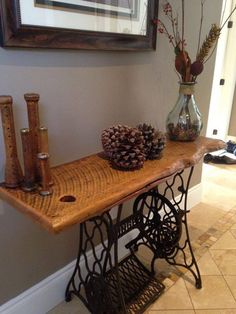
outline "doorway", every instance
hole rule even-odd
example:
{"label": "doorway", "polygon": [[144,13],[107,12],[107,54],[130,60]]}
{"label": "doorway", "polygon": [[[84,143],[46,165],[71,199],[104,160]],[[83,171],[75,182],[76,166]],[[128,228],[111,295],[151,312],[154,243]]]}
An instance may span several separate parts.
{"label": "doorway", "polygon": [[[235,41],[236,35],[236,12],[230,18],[230,23],[223,28],[218,44],[216,56],[216,60],[210,105],[206,137],[207,136],[213,138],[218,138],[226,141],[228,136],[233,100],[235,91],[236,77],[236,45]],[[224,21],[236,4],[236,0],[224,0],[222,10],[221,21]]]}
{"label": "doorway", "polygon": [[[229,127],[232,123],[236,125],[236,116],[230,114],[236,110],[236,108],[233,108],[235,94],[236,76],[236,44],[235,40],[236,36],[236,11],[231,17],[229,21],[233,22],[223,28],[218,44],[212,89],[206,136],[212,138],[216,138],[225,141],[232,140],[236,142],[236,131],[234,135],[235,137],[229,136]],[[214,189],[216,193],[220,193],[226,196],[223,185],[220,182],[227,182],[223,176],[227,175],[229,179],[229,171],[236,171],[236,165],[223,165],[205,164],[204,162],[202,172],[202,178],[203,202],[207,200],[209,190]],[[222,8],[221,21],[224,21],[236,5],[236,0],[224,0]],[[216,155],[220,155],[225,154],[225,150],[216,152]],[[235,159],[236,157],[232,154],[226,154],[229,157]],[[235,121],[232,122],[233,117]]]}

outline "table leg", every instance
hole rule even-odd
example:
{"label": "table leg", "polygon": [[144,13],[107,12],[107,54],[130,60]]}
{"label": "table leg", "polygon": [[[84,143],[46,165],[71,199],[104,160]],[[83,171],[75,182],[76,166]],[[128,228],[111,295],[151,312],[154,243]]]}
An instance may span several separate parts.
{"label": "table leg", "polygon": [[[200,289],[202,288],[202,284],[200,272],[197,263],[192,247],[189,234],[187,216],[188,212],[187,205],[187,201],[189,186],[193,171],[195,167],[191,167],[185,188],[184,185],[182,175],[183,171],[176,175],[181,179],[182,184],[177,188],[181,193],[180,199],[183,204],[182,217],[182,223],[184,227],[185,233],[185,240],[182,244],[178,243],[175,250],[171,255],[166,257],[166,261],[171,265],[182,266],[189,270],[192,274],[194,276],[196,288]],[[174,203],[177,208],[179,207],[180,201],[174,198]],[[183,261],[181,262],[178,258],[179,253],[181,253]],[[171,186],[169,184],[168,189],[171,189]]]}
{"label": "table leg", "polygon": [[140,314],[144,312],[151,303],[152,303],[160,296],[164,289],[164,285],[159,282],[153,275],[138,259],[134,254],[130,254],[120,261],[118,251],[118,240],[138,226],[141,220],[139,215],[131,215],[121,220],[122,206],[120,204],[116,219],[112,220],[109,211],[97,217],[95,217],[81,224],[80,229],[80,243],[78,256],[75,268],[66,290],[66,301],[70,301],[73,294],[79,297],[92,314]]}
{"label": "table leg", "polygon": [[[101,215],[93,218],[85,222],[80,225],[80,240],[78,256],[74,271],[67,287],[65,296],[68,303],[71,299],[73,294],[79,297],[92,314],[111,314],[122,313],[126,314],[125,307],[121,290],[118,271],[118,253],[117,238],[112,218],[109,211]],[[113,275],[116,279],[114,284],[115,286],[116,296],[113,295],[107,282],[106,273],[113,268]],[[114,307],[114,298],[116,298],[116,303]]]}
{"label": "table leg", "polygon": [[[139,245],[146,245],[153,253],[153,258],[151,262],[151,269],[154,274],[154,263],[157,258],[164,258],[170,265],[182,266],[189,270],[194,277],[196,287],[200,289],[202,285],[200,273],[191,244],[189,235],[187,219],[187,198],[189,185],[193,171],[193,166],[190,170],[186,185],[182,176],[183,171],[176,174],[171,180],[166,182],[166,185],[161,193],[159,188],[154,189],[137,197],[134,203],[134,214],[141,213],[143,218],[141,223],[139,225],[139,235],[126,246],[133,251],[137,250]],[[175,187],[178,191],[178,197],[175,197]],[[185,240],[180,239],[184,231]],[[182,258],[179,257],[182,253]]]}

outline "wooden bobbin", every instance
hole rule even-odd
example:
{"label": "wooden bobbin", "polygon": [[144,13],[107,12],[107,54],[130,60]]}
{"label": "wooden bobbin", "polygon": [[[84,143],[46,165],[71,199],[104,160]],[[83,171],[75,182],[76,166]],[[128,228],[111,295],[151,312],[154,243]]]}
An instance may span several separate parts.
{"label": "wooden bobbin", "polygon": [[52,194],[52,190],[50,186],[51,179],[51,175],[49,163],[49,154],[45,153],[39,153],[37,156],[40,166],[42,179],[41,182],[41,187],[39,191],[39,194],[43,196],[47,196]]}
{"label": "wooden bobbin", "polygon": [[2,121],[3,133],[4,137],[5,149],[6,158],[5,173],[5,186],[10,188],[14,188],[20,185],[22,181],[23,177],[22,170],[18,159],[15,132],[13,112],[12,106],[13,100],[11,96],[0,96],[0,106]]}
{"label": "wooden bobbin", "polygon": [[[42,125],[39,129],[39,134],[40,148],[40,152],[49,154],[49,150],[48,133],[48,128],[43,126]],[[50,182],[50,186],[52,186],[53,185],[53,181],[51,180]],[[48,161],[49,163],[49,168],[50,166],[50,160]]]}
{"label": "wooden bobbin", "polygon": [[36,180],[40,183],[41,179],[40,167],[38,163],[37,155],[40,151],[40,144],[38,131],[40,126],[39,112],[38,108],[39,94],[33,93],[26,93],[24,96],[25,100],[27,104],[28,120],[30,133],[31,135],[31,140],[32,152],[34,160],[34,168]]}
{"label": "wooden bobbin", "polygon": [[49,153],[48,135],[48,128],[43,126],[42,125],[39,129],[39,134],[40,148],[40,152]]}
{"label": "wooden bobbin", "polygon": [[37,186],[35,180],[34,161],[34,157],[32,153],[31,138],[30,130],[27,128],[23,128],[25,129],[21,129],[22,148],[23,152],[24,168],[24,179],[21,186],[23,190],[27,192],[35,190]]}

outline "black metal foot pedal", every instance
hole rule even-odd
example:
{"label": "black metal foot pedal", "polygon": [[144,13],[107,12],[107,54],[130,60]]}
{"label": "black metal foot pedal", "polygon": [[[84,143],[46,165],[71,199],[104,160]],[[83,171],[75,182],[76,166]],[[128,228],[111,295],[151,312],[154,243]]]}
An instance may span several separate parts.
{"label": "black metal foot pedal", "polygon": [[[140,314],[144,312],[161,294],[164,290],[165,286],[155,278],[153,276],[151,272],[145,268],[135,255],[131,254],[119,263],[119,277],[121,285],[122,291],[126,305],[127,313],[132,314]],[[117,286],[117,279],[115,269],[113,269],[107,272],[105,280],[109,288],[110,295],[112,300],[113,308],[119,309],[120,304]]]}

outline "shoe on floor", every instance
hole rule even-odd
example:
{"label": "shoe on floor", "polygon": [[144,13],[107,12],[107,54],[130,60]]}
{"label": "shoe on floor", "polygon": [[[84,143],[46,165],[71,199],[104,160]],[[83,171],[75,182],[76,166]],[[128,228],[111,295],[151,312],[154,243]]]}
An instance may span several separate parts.
{"label": "shoe on floor", "polygon": [[232,154],[236,155],[236,142],[230,141],[229,141],[226,143],[227,147],[226,145],[226,150],[228,153],[232,153]]}
{"label": "shoe on floor", "polygon": [[204,157],[204,162],[207,163],[212,162],[210,163],[221,164],[236,164],[236,159],[233,159],[227,156],[214,156],[210,154],[206,154]]}

